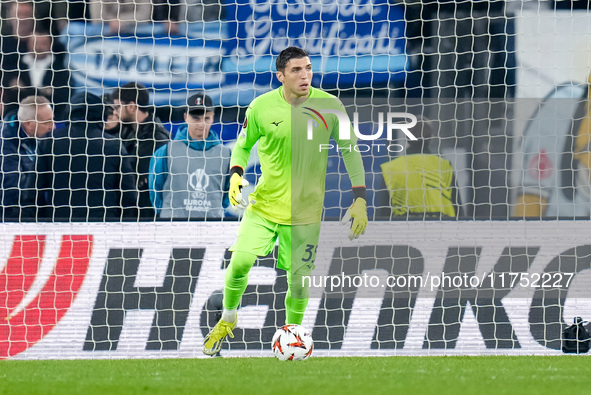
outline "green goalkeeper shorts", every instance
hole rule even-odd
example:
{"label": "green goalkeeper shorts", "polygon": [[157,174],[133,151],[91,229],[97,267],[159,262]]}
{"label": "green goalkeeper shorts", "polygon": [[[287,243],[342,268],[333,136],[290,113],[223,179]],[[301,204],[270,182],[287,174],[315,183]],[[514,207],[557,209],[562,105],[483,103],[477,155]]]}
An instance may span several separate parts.
{"label": "green goalkeeper shorts", "polygon": [[314,268],[320,230],[320,223],[301,225],[284,225],[273,222],[264,218],[250,209],[247,209],[238,229],[236,241],[229,250],[252,253],[260,257],[265,256],[272,252],[277,240],[279,245],[277,267],[284,270],[304,275],[310,273]]}

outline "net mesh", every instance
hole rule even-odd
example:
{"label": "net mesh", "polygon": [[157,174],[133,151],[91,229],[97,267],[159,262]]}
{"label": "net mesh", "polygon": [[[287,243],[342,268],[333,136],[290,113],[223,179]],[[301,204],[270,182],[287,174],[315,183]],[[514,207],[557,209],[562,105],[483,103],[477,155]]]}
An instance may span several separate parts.
{"label": "net mesh", "polygon": [[[2,1],[0,50],[2,121],[0,192],[3,218],[0,235],[0,358],[102,358],[199,356],[203,338],[220,317],[223,281],[242,211],[231,208],[228,199],[230,156],[245,121],[245,111],[253,99],[280,86],[274,61],[282,49],[292,45],[307,49],[315,73],[311,84],[340,98],[351,121],[357,117],[361,138],[348,149],[360,151],[365,169],[369,223],[367,233],[354,243],[346,239],[347,229],[337,223],[352,203],[351,183],[338,148],[329,148],[322,229],[308,308],[302,325],[312,330],[318,355],[479,354],[523,354],[554,353],[561,349],[562,332],[575,317],[590,318],[591,309],[585,293],[589,264],[585,227],[590,217],[589,83],[591,22],[585,2],[555,1],[261,1],[257,0],[77,1]],[[255,264],[241,306],[236,337],[223,346],[222,355],[270,355],[270,338],[285,319],[286,274],[276,268],[277,250]],[[262,173],[256,146],[246,167],[244,197],[253,191]],[[391,113],[414,115],[419,144],[399,127],[402,118]]]}

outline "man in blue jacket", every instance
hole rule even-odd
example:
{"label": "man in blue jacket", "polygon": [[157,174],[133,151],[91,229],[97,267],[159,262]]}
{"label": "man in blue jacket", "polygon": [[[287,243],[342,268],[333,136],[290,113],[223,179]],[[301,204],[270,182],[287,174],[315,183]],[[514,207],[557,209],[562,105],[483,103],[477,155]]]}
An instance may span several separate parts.
{"label": "man in blue jacket", "polygon": [[19,220],[26,217],[35,218],[35,205],[38,198],[36,188],[38,148],[38,140],[49,134],[54,129],[53,111],[48,99],[41,96],[29,96],[20,102],[18,110],[8,114],[5,118],[2,127],[2,137],[0,143],[0,199],[2,210],[2,220]]}
{"label": "man in blue jacket", "polygon": [[160,218],[184,218],[215,219],[224,217],[224,208],[228,206],[229,170],[231,151],[221,143],[218,135],[210,129],[214,118],[214,110],[211,98],[203,93],[192,95],[188,100],[184,116],[185,122],[172,141],[158,149],[151,160],[149,179],[151,201]]}

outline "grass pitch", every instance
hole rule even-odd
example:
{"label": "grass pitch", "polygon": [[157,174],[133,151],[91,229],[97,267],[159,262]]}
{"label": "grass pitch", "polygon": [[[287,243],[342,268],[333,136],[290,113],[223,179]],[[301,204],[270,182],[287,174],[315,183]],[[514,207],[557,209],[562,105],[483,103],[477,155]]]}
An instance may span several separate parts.
{"label": "grass pitch", "polygon": [[532,394],[591,393],[591,358],[586,356],[518,357],[493,357],[401,357],[313,358],[302,362],[280,362],[272,358],[241,358],[130,360],[0,361],[0,394],[236,394],[355,394],[369,395],[374,393],[403,394]]}

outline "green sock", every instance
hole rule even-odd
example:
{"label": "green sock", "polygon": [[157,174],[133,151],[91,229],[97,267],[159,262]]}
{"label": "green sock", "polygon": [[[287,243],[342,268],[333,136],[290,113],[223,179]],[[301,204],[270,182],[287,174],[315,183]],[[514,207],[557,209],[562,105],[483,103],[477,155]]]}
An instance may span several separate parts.
{"label": "green sock", "polygon": [[[286,316],[286,324],[294,324],[301,325],[308,302],[308,288],[303,289],[301,283],[296,283],[295,288],[292,284],[292,273],[288,269],[287,273],[288,289],[285,300]],[[301,281],[301,277],[296,274],[295,279]]]}
{"label": "green sock", "polygon": [[228,310],[234,310],[240,305],[240,301],[248,283],[248,274],[257,259],[256,255],[251,253],[234,251],[231,258],[230,263],[225,274],[225,282],[223,294],[223,306]]}

